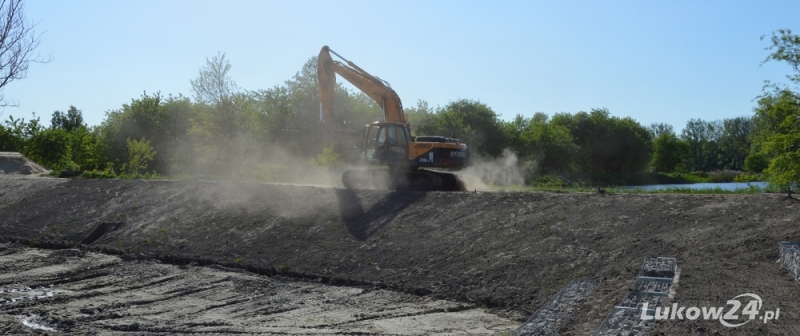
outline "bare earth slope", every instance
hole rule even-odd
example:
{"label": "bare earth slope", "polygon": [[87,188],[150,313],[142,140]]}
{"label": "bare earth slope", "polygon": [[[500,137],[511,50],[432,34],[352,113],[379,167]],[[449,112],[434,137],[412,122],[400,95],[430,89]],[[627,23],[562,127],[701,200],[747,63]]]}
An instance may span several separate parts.
{"label": "bare earth slope", "polygon": [[[575,276],[604,279],[603,284],[583,304],[560,335],[583,335],[593,332],[632,283],[645,256],[678,257],[681,275],[675,300],[684,306],[699,305],[724,306],[726,300],[747,292],[759,294],[767,307],[781,307],[780,319],[769,324],[752,323],[736,329],[725,328],[716,321],[658,322],[658,334],[793,334],[800,331],[800,287],[777,262],[779,240],[800,240],[797,223],[800,203],[780,195],[632,195],[486,192],[420,193],[284,186],[234,182],[81,180],[49,185],[0,208],[0,236],[5,239],[22,239],[34,243],[83,240],[100,222],[120,222],[124,225],[90,244],[134,255],[144,253],[241,266],[263,273],[281,272],[317,278],[329,283],[376,283],[389,289],[483,305],[514,319],[523,320]],[[0,179],[0,191],[8,180]]]}
{"label": "bare earth slope", "polygon": [[49,172],[49,170],[30,160],[20,153],[18,152],[0,152],[0,175],[8,174],[11,175],[36,175]]}

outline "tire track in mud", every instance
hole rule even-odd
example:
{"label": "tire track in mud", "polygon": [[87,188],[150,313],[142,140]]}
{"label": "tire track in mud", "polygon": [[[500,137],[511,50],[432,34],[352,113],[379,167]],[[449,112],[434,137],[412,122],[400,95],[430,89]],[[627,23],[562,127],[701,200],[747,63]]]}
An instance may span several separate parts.
{"label": "tire track in mud", "polygon": [[0,262],[7,270],[0,275],[0,327],[0,334],[52,332],[81,335],[93,333],[112,334],[133,332],[159,334],[176,333],[243,334],[405,334],[413,335],[448,334],[493,334],[513,330],[517,323],[486,312],[471,305],[406,294],[368,286],[335,286],[281,277],[272,278],[220,266],[203,267],[194,264],[178,266],[143,260],[124,261],[116,256],[80,250],[43,250],[12,243],[0,244]]}

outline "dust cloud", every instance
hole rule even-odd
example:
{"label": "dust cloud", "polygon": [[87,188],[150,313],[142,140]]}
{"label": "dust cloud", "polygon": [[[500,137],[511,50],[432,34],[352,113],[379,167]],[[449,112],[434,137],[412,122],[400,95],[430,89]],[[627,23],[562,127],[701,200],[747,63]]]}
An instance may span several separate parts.
{"label": "dust cloud", "polygon": [[487,158],[473,155],[467,168],[463,169],[457,174],[468,190],[489,190],[504,189],[516,186],[521,186],[525,184],[524,171],[528,166],[520,163],[517,155],[508,149],[504,149],[502,155],[496,158]]}
{"label": "dust cloud", "polygon": [[[217,154],[197,157],[188,164],[181,164],[181,170],[170,173],[174,176],[179,176],[188,171],[192,172],[188,176],[199,176],[203,178],[237,180],[270,183],[343,188],[342,175],[349,170],[362,170],[368,168],[362,165],[341,162],[330,167],[325,167],[313,164],[311,158],[284,144],[260,141],[241,134],[235,141],[236,145],[226,149],[221,146],[214,148],[199,148],[200,152]],[[526,172],[532,169],[532,163],[523,162],[510,149],[505,149],[499,157],[493,158],[471,154],[469,166],[455,173],[464,184],[467,190],[496,190],[511,189],[525,185]],[[179,151],[185,148],[175,149]]]}
{"label": "dust cloud", "polygon": [[337,165],[333,168],[323,167],[313,164],[311,158],[301,155],[291,148],[277,143],[260,141],[243,136],[239,136],[235,141],[233,146],[221,146],[194,148],[187,146],[174,148],[169,152],[176,153],[209,153],[186,158],[167,171],[168,175],[177,177],[186,176],[193,178],[219,180],[237,180],[259,182],[297,184],[332,187],[341,187],[341,165]]}

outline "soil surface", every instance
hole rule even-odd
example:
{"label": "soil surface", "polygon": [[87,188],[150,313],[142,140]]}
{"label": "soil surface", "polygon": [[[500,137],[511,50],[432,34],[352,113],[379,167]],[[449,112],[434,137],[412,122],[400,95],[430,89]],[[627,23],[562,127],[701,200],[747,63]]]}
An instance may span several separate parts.
{"label": "soil surface", "polygon": [[515,329],[517,323],[486,312],[469,304],[440,300],[368,287],[339,287],[282,277],[265,277],[238,269],[230,269],[218,266],[202,267],[195,265],[177,266],[151,261],[124,261],[118,257],[76,249],[47,250],[3,244],[0,252],[0,334],[31,333],[37,331],[62,332],[79,335],[145,333],[149,335],[179,333],[228,334],[384,334],[415,335],[490,334]]}
{"label": "soil surface", "polygon": [[[764,309],[780,308],[780,319],[766,323],[756,321],[737,328],[726,328],[717,321],[658,321],[655,334],[786,335],[800,333],[800,286],[778,261],[778,242],[799,239],[800,202],[781,195],[698,195],[494,192],[409,192],[361,190],[229,182],[109,180],[71,180],[54,184],[51,179],[0,179],[0,190],[26,190],[17,197],[6,195],[0,206],[0,234],[5,241],[22,241],[29,245],[70,245],[83,241],[90,246],[130,258],[157,258],[175,263],[195,262],[243,268],[258,273],[313,279],[334,285],[371,285],[394,292],[410,293],[428,300],[442,300],[489,308],[491,312],[521,322],[574,278],[603,279],[602,283],[580,306],[560,335],[591,335],[616,304],[620,302],[635,279],[645,256],[676,257],[681,276],[672,301],[682,306],[721,306],[741,293],[755,293],[763,299]],[[100,223],[117,223],[105,233],[87,241]]]}

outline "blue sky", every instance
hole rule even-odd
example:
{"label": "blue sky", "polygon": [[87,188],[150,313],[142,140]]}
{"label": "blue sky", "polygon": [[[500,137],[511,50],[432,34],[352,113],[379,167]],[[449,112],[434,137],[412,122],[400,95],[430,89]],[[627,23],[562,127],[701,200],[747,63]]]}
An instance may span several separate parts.
{"label": "blue sky", "polygon": [[325,45],[372,73],[390,82],[408,108],[425,99],[432,107],[463,98],[482,101],[507,120],[519,114],[574,112],[606,107],[615,116],[630,116],[643,124],[666,121],[680,131],[690,117],[711,120],[752,114],[753,98],[760,93],[764,80],[783,82],[791,67],[777,62],[758,66],[767,55],[768,41],[758,38],[780,28],[793,28],[799,33],[797,14],[800,10],[799,1],[421,1],[146,1],[27,1],[26,14],[44,34],[39,51],[53,57],[48,64],[31,64],[27,78],[7,85],[4,95],[19,102],[19,107],[6,107],[1,118],[39,116],[48,125],[51,113],[76,105],[90,125],[100,124],[107,111],[117,109],[145,92],[191,96],[190,83],[209,56],[224,52],[232,65],[231,76],[242,89],[257,90],[279,85],[292,76]]}

